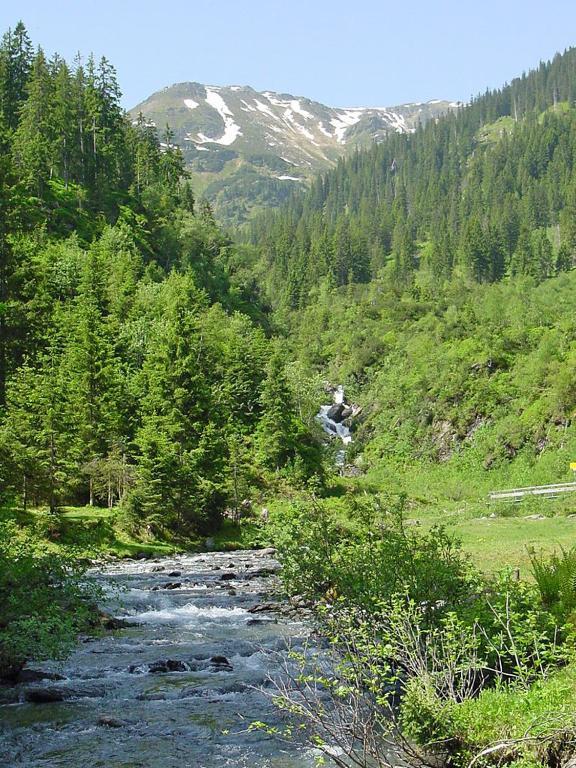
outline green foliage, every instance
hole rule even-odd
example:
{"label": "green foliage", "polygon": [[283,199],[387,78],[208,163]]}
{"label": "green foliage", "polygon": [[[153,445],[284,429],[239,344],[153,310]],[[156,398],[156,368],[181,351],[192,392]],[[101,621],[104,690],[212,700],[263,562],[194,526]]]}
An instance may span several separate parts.
{"label": "green foliage", "polygon": [[[0,400],[0,447],[3,487],[25,507],[47,504],[54,514],[64,504],[122,504],[132,530],[166,532],[177,529],[189,536],[216,528],[228,503],[265,485],[278,468],[300,483],[321,468],[320,448],[310,429],[310,412],[306,411],[306,426],[293,410],[284,373],[285,359],[278,364],[278,383],[266,371],[272,348],[259,322],[264,318],[254,283],[234,273],[240,259],[229,237],[218,229],[208,203],[196,203],[171,133],[161,136],[141,118],[132,124],[122,112],[115,72],[108,60],[66,63],[58,57],[48,62],[41,50],[33,54],[22,24],[0,44],[0,103],[9,131],[1,133],[0,195],[5,212],[0,233]],[[290,417],[276,421],[281,398],[287,405]],[[299,409],[302,414],[304,388],[299,386]]]}
{"label": "green foliage", "polygon": [[573,624],[575,619],[576,603],[576,547],[569,550],[561,549],[559,554],[555,552],[549,556],[539,555],[534,552],[530,554],[532,572],[540,593],[543,605],[557,617],[559,621],[569,621]]}
{"label": "green foliage", "polygon": [[0,677],[15,673],[26,660],[61,656],[71,649],[79,631],[87,629],[96,617],[95,601],[98,595],[97,589],[83,580],[83,574],[77,559],[46,552],[45,541],[11,519],[0,521]]}
{"label": "green foliage", "polygon": [[371,611],[400,593],[425,605],[431,619],[440,600],[445,609],[461,600],[473,586],[474,575],[457,542],[443,528],[433,528],[429,533],[422,533],[406,525],[402,500],[369,497],[361,500],[353,498],[340,518],[331,510],[330,501],[313,500],[294,504],[273,522],[273,536],[283,563],[283,578],[288,591],[314,597],[325,595],[330,599],[339,598]]}
{"label": "green foliage", "polygon": [[[412,135],[392,134],[368,150],[340,162],[336,168],[315,180],[307,194],[292,197],[280,211],[262,213],[251,225],[251,240],[260,247],[263,282],[271,304],[281,310],[312,305],[318,287],[325,278],[337,286],[367,282],[381,275],[399,294],[424,280],[433,291],[441,291],[445,280],[455,275],[480,282],[495,282],[509,275],[528,275],[540,281],[574,266],[573,210],[574,203],[572,142],[576,126],[572,82],[576,64],[576,53],[573,48],[497,91],[487,92],[463,108],[420,126]],[[558,109],[558,92],[566,96],[566,104]]]}
{"label": "green foliage", "polygon": [[262,415],[256,435],[256,442],[259,459],[264,466],[273,471],[288,473],[297,482],[307,481],[312,475],[321,471],[321,456],[319,444],[298,414],[286,373],[283,357],[278,351],[274,351],[268,363],[266,379],[263,381],[260,402],[262,409]]}

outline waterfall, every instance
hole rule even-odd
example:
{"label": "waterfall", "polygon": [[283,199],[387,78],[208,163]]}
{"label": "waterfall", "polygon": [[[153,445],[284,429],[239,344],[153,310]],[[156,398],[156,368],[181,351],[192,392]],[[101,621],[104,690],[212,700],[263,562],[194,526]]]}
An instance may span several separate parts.
{"label": "waterfall", "polygon": [[[321,406],[316,418],[320,423],[324,431],[331,437],[338,437],[345,446],[352,442],[352,438],[349,427],[342,423],[344,415],[349,408],[345,404],[345,397],[343,385],[339,385],[333,393],[333,403]],[[345,457],[345,453],[343,450],[338,452],[336,462],[338,466],[343,466]]]}

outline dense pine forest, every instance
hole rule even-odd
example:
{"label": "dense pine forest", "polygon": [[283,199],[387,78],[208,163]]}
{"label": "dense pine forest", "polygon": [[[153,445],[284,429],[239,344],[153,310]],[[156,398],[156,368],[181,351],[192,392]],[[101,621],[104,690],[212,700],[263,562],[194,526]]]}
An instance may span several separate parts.
{"label": "dense pine forest", "polygon": [[[102,595],[82,574],[88,558],[215,546],[275,545],[285,592],[310,611],[326,652],[335,662],[330,675],[297,653],[292,661],[304,665],[277,701],[296,720],[312,746],[341,766],[388,766],[388,738],[412,765],[562,767],[573,757],[576,738],[574,675],[576,568],[571,498],[529,501],[524,508],[487,506],[491,488],[570,481],[569,463],[576,460],[576,319],[576,48],[406,135],[396,134],[344,160],[278,211],[262,214],[243,232],[223,232],[206,200],[197,199],[171,132],[124,113],[114,67],[106,60],[47,58],[19,23],[0,43],[0,677],[16,680],[26,661],[67,653],[79,632],[104,631],[96,606]],[[315,416],[339,383],[344,385],[352,442],[345,447],[325,437]],[[328,741],[336,733],[347,747],[337,754]],[[123,536],[121,551],[109,544],[115,535]]]}
{"label": "dense pine forest", "polygon": [[4,407],[0,436],[4,494],[27,506],[47,505],[53,511],[63,504],[115,504],[122,501],[138,526],[154,524],[189,531],[213,528],[227,504],[238,505],[259,473],[286,468],[305,478],[314,468],[315,443],[293,408],[280,354],[266,336],[266,322],[249,282],[234,281],[235,246],[218,228],[207,203],[196,205],[178,149],[171,143],[169,130],[161,137],[141,120],[130,124],[119,104],[120,93],[113,67],[105,59],[70,65],[58,57],[47,60],[41,49],[34,50],[23,26],[5,35],[0,50],[0,84],[2,163],[2,248],[0,352],[0,401]]}
{"label": "dense pine forest", "polygon": [[411,135],[399,134],[338,164],[338,168],[318,178],[306,196],[295,196],[283,210],[263,215],[251,228],[251,241],[260,244],[263,280],[276,305],[296,308],[310,303],[310,291],[323,281],[333,286],[370,281],[384,270],[397,290],[436,291],[454,275],[465,275],[478,282],[495,282],[506,276],[529,275],[540,280],[573,267],[575,243],[573,218],[576,193],[573,176],[574,163],[576,51],[572,49],[500,90],[479,96],[456,112],[431,122]]}

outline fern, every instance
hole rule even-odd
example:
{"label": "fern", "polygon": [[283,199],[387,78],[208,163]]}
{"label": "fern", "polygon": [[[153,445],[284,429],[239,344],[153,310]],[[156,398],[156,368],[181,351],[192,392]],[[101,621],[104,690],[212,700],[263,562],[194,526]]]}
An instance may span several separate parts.
{"label": "fern", "polygon": [[532,551],[530,555],[532,573],[537,584],[544,607],[551,611],[559,618],[567,619],[576,609],[576,546],[568,550],[560,548],[560,555],[556,552],[549,556],[539,555]]}

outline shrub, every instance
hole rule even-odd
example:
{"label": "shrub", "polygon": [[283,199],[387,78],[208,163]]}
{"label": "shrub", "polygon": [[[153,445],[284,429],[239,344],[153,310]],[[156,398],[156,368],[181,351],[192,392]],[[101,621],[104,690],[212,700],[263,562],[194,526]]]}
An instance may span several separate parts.
{"label": "shrub", "polygon": [[461,601],[475,588],[476,576],[458,542],[443,527],[435,527],[426,533],[406,524],[403,498],[392,499],[381,496],[367,496],[359,501],[353,498],[348,501],[344,522],[329,508],[329,501],[312,500],[293,504],[283,516],[273,524],[273,535],[283,566],[284,582],[289,592],[303,594],[313,598],[324,596],[343,598],[348,604],[374,611],[398,594],[402,594],[425,606],[429,620]]}
{"label": "shrub", "polygon": [[47,552],[42,540],[9,520],[0,522],[0,677],[7,676],[17,671],[27,660],[62,656],[71,648],[79,631],[88,627],[94,617],[98,590],[83,579],[83,570],[75,559]]}

